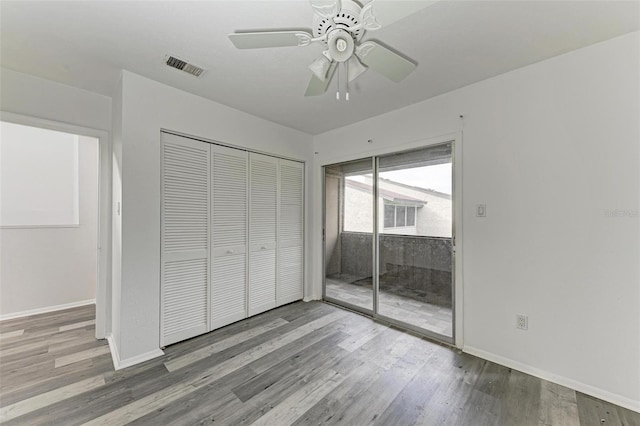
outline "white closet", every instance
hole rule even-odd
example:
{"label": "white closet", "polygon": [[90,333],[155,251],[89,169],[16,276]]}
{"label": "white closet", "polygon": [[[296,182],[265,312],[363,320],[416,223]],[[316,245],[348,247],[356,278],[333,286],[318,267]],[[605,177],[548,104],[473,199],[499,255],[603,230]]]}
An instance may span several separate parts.
{"label": "white closet", "polygon": [[278,226],[278,265],[277,294],[277,305],[283,305],[303,298],[303,289],[300,284],[303,280],[303,246],[304,176],[304,167],[302,163],[280,159],[279,167]]}
{"label": "white closet", "polygon": [[252,153],[250,153],[250,216],[249,293],[249,316],[257,314],[276,307],[276,257],[277,223],[278,183],[278,158]]}
{"label": "white closet", "polygon": [[161,316],[161,345],[165,346],[206,332],[287,303],[303,299],[303,253],[304,167],[302,163],[194,140],[162,132]]}
{"label": "white closet", "polygon": [[246,287],[247,279],[246,260],[247,256],[248,152],[220,146],[211,145],[212,181],[212,224],[211,245],[212,249],[211,268],[211,293],[210,297],[211,319],[211,329],[215,329],[239,320],[246,317]]}
{"label": "white closet", "polygon": [[162,318],[161,325],[161,333],[163,346],[209,331],[208,305],[209,281],[209,225],[210,171],[209,144],[195,141],[163,133],[162,173],[161,280],[162,284],[161,305]]}

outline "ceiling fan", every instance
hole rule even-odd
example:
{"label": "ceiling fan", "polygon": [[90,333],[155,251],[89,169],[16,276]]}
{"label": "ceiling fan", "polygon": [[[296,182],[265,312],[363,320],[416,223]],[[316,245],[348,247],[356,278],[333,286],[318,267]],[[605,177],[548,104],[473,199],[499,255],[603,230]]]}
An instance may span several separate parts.
{"label": "ceiling fan", "polygon": [[346,99],[349,99],[348,83],[370,68],[395,82],[401,81],[415,69],[415,63],[372,40],[360,42],[366,31],[373,31],[391,24],[428,6],[438,0],[372,0],[362,6],[354,0],[309,0],[314,11],[312,31],[297,31],[237,32],[228,36],[237,48],[242,49],[294,46],[306,46],[312,43],[322,43],[326,48],[322,53],[309,67],[313,73],[306,90],[305,96],[316,96],[326,92],[334,74],[338,71],[338,85],[337,98],[340,98],[339,68],[342,63],[346,71]]}

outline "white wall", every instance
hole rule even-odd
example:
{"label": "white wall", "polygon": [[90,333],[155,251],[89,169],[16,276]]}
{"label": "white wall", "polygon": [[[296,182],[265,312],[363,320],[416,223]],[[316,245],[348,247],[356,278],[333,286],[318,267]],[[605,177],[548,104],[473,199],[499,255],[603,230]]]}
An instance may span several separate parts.
{"label": "white wall", "polygon": [[[640,138],[639,33],[634,33],[535,64],[408,107],[313,137],[316,155],[314,175],[314,235],[321,235],[321,193],[320,164],[362,157],[372,150],[387,151],[403,144],[453,132],[463,131],[463,224],[464,346],[466,350],[640,411],[640,184]],[[314,253],[314,296],[321,296],[321,253],[318,247]],[[529,331],[515,329],[515,314],[529,315]],[[475,218],[474,207],[478,203],[487,203],[487,218]],[[606,213],[611,209],[623,211],[617,217]]]}
{"label": "white wall", "polygon": [[8,316],[12,314],[87,301],[96,298],[97,268],[98,177],[98,143],[96,139],[80,136],[78,142],[78,167],[79,223],[78,227],[58,227],[4,228],[0,229],[0,316]]}
{"label": "white wall", "polygon": [[78,164],[79,160],[78,135],[3,121],[0,121],[0,226],[66,226],[79,224],[79,211]]}
{"label": "white wall", "polygon": [[156,355],[159,347],[160,217],[160,129],[168,129],[256,150],[307,161],[312,160],[312,140],[311,136],[153,81],[125,71],[122,82],[122,161],[120,170],[122,179],[122,263],[120,293],[120,336],[115,336],[121,360],[142,359]]}
{"label": "white wall", "polygon": [[0,110],[5,111],[95,129],[110,131],[111,127],[111,98],[37,77],[10,70],[5,68],[0,68]]}

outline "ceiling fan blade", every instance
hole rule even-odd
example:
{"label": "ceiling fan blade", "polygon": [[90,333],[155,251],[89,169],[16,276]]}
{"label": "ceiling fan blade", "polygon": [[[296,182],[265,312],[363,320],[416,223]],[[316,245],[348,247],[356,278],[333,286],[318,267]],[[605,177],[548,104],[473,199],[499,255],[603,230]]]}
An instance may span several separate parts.
{"label": "ceiling fan blade", "polygon": [[360,44],[356,49],[356,54],[363,64],[393,81],[398,82],[402,80],[412,72],[416,68],[416,64],[381,45],[373,41],[367,41]]}
{"label": "ceiling fan blade", "polygon": [[323,18],[333,18],[341,9],[341,0],[310,0],[311,5],[314,10],[316,14]]}
{"label": "ceiling fan blade", "polygon": [[415,13],[441,0],[373,0],[363,7],[361,13],[361,23],[365,30],[376,30],[389,25],[397,21]]}
{"label": "ceiling fan blade", "polygon": [[327,77],[324,81],[320,79],[313,73],[305,93],[305,96],[315,96],[323,94],[326,92],[331,81],[334,73],[336,69],[337,63],[333,61],[327,73]]}
{"label": "ceiling fan blade", "polygon": [[238,49],[265,48],[272,47],[305,46],[310,44],[312,37],[310,33],[303,31],[274,31],[270,32],[250,32],[229,34],[229,38]]}

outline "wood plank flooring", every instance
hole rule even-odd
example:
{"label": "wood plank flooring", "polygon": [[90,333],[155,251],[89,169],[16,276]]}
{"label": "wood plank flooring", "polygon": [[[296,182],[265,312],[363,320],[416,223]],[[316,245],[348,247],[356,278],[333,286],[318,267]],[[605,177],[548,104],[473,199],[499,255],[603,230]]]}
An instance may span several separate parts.
{"label": "wood plank flooring", "polygon": [[60,424],[65,425],[204,425],[313,425],[320,424],[359,425],[640,425],[640,414],[374,322],[367,318],[320,302],[299,302],[279,308],[165,349],[165,356],[122,370],[114,371],[106,342],[94,340],[94,308],[90,306],[0,322],[0,423],[8,425]]}

